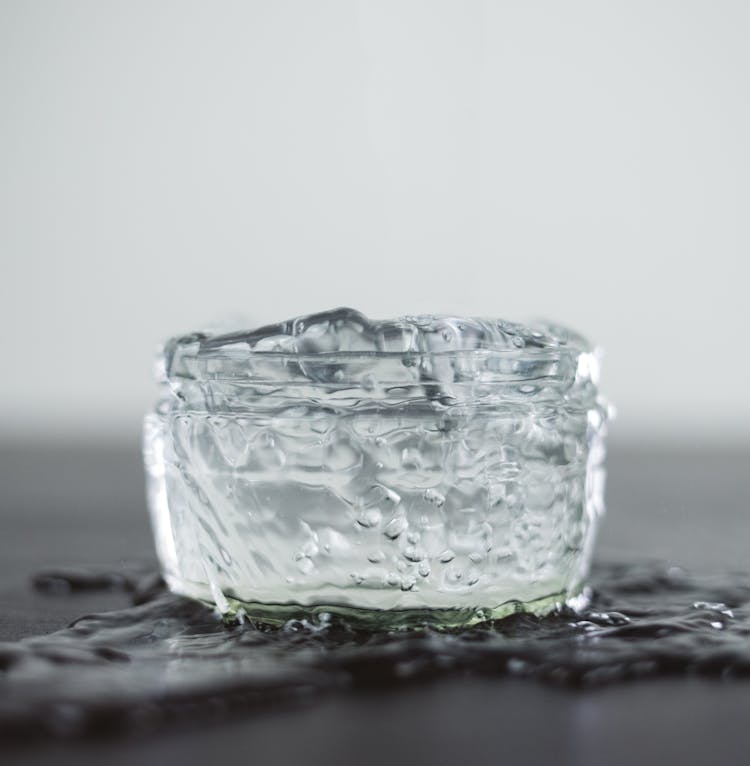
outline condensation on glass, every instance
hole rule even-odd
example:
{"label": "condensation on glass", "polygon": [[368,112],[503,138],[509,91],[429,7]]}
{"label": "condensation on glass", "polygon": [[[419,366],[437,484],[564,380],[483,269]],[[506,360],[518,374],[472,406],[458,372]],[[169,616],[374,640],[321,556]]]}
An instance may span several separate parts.
{"label": "condensation on glass", "polygon": [[580,335],[548,322],[525,326],[505,321],[428,315],[376,322],[351,309],[338,309],[251,331],[194,334],[167,341],[158,364],[161,395],[155,411],[146,417],[144,446],[150,511],[164,575],[172,591],[216,604],[223,613],[241,609],[271,620],[323,610],[403,625],[424,620],[454,625],[494,617],[521,609],[541,612],[579,597],[587,574],[597,522],[603,513],[604,441],[608,408],[597,391],[598,355]]}

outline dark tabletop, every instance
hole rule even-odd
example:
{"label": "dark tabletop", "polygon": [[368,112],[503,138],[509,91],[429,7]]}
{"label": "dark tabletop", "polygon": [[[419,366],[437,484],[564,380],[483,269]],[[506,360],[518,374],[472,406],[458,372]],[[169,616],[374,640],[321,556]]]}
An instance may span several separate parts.
{"label": "dark tabletop", "polygon": [[[404,689],[333,696],[293,710],[270,711],[217,724],[172,730],[139,739],[0,747],[0,763],[164,764],[230,762],[324,764],[428,763],[569,763],[613,766],[626,763],[750,763],[750,682],[666,679],[636,682],[594,690],[557,690],[530,680],[454,678]],[[105,568],[155,559],[143,498],[143,481],[137,445],[123,446],[4,447],[0,452],[0,640],[6,641],[57,630],[82,614],[125,606],[129,597],[114,592],[80,593],[65,596],[37,593],[30,588],[29,575],[45,567],[90,565]],[[750,450],[722,449],[694,442],[679,449],[613,448],[609,459],[607,519],[597,547],[597,559],[658,558],[701,573],[750,570]]]}

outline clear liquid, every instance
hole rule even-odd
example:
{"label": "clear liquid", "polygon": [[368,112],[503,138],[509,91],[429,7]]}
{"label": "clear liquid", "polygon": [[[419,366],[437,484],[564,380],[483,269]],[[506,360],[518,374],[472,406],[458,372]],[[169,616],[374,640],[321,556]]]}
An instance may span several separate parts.
{"label": "clear liquid", "polygon": [[37,587],[54,592],[96,588],[124,588],[133,591],[133,608],[84,617],[61,632],[0,645],[0,732],[3,738],[46,735],[68,737],[157,730],[183,717],[214,719],[239,711],[266,710],[269,704],[293,704],[297,699],[355,688],[390,687],[458,674],[500,679],[508,676],[565,686],[597,686],[641,678],[696,675],[714,678],[750,675],[750,576],[695,578],[678,569],[652,564],[607,565],[592,570],[590,604],[578,613],[564,607],[543,617],[522,613],[456,630],[370,631],[324,612],[309,620],[291,620],[279,627],[248,621],[226,624],[214,609],[167,592],[153,575],[136,581],[123,578],[122,573],[53,572],[37,578]]}

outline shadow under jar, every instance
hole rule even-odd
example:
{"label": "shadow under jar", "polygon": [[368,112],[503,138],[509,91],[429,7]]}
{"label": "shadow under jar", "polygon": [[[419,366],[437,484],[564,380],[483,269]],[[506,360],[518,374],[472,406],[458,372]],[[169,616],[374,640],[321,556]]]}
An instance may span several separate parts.
{"label": "shadow under jar", "polygon": [[419,624],[460,625],[526,610],[541,613],[579,596],[587,573],[597,521],[603,512],[604,448],[607,408],[597,391],[598,359],[583,337],[549,323],[528,327],[504,321],[440,316],[416,316],[378,323],[351,309],[338,309],[247,332],[199,333],[166,342],[157,374],[163,391],[155,412],[146,416],[144,447],[150,511],[164,577],[172,591],[213,603],[225,614],[242,608],[250,617],[274,623],[323,612],[345,614],[348,619],[374,627],[406,627]]}

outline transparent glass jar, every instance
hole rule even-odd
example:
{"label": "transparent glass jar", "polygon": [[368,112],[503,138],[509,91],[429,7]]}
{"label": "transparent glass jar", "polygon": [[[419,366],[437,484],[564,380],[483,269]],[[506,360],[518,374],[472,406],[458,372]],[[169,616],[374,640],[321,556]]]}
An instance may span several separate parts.
{"label": "transparent glass jar", "polygon": [[149,501],[158,552],[166,579],[172,591],[214,603],[223,613],[242,608],[250,615],[274,622],[314,612],[340,612],[373,625],[462,624],[524,610],[542,612],[578,596],[587,572],[597,520],[603,512],[604,448],[607,408],[597,393],[597,357],[582,337],[552,324],[528,327],[501,321],[430,316],[375,323],[347,308],[248,332],[192,335],[173,339],[164,346],[159,372],[162,394],[156,410],[145,419],[145,453]]}

